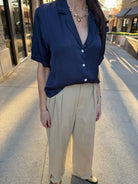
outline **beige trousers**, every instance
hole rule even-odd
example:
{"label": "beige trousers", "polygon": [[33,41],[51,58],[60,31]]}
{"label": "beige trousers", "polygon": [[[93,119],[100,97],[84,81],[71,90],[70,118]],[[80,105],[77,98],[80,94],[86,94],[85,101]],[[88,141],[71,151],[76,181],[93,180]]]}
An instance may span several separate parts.
{"label": "beige trousers", "polygon": [[56,95],[51,98],[47,97],[47,107],[49,111],[51,118],[51,128],[46,129],[48,139],[49,147],[49,173],[52,182],[58,182],[61,180],[64,173],[65,167],[66,153],[71,134],[73,139],[73,174],[84,179],[89,178],[92,173],[92,162],[94,142],[95,126],[96,118],[97,96],[97,83],[84,83],[82,84],[76,84],[67,86],[61,91]]}

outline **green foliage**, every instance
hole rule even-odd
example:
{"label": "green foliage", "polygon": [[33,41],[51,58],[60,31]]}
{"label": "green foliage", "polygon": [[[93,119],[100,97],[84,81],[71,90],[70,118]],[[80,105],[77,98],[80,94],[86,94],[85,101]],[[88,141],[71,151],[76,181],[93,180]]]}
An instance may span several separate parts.
{"label": "green foliage", "polygon": [[138,36],[138,33],[134,33],[122,32],[109,32],[108,34],[121,35],[127,35],[134,36]]}

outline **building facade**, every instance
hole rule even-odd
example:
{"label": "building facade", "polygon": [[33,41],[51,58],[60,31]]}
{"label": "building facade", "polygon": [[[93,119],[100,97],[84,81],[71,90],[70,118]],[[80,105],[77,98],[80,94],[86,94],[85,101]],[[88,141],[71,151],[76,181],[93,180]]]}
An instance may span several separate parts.
{"label": "building facade", "polygon": [[29,57],[31,53],[31,42],[33,25],[33,21],[35,9],[40,5],[40,1],[36,0],[0,0],[0,79],[12,70],[15,66],[19,64]]}
{"label": "building facade", "polygon": [[117,19],[117,31],[120,32],[127,32],[138,33],[138,0],[122,0],[122,7],[120,12],[116,15]]}
{"label": "building facade", "polygon": [[114,9],[110,11],[108,15],[109,23],[109,32],[113,32],[111,31],[116,32],[116,28],[117,20],[116,14],[120,11],[118,9]]}

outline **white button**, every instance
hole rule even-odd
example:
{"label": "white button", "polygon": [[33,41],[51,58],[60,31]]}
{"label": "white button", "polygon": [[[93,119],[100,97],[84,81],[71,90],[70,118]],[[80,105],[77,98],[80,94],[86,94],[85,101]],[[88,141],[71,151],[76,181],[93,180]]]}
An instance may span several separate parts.
{"label": "white button", "polygon": [[86,83],[87,79],[87,78],[85,78],[84,80]]}
{"label": "white button", "polygon": [[81,52],[84,53],[84,49],[81,49]]}
{"label": "white button", "polygon": [[83,67],[85,67],[85,64],[82,64]]}

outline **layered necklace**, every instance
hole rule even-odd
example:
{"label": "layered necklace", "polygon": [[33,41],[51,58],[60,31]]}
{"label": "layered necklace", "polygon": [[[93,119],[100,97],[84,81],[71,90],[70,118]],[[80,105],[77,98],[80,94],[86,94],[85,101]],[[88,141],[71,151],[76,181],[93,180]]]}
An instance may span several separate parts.
{"label": "layered necklace", "polygon": [[85,14],[81,16],[77,13],[69,6],[69,8],[72,14],[77,20],[79,23],[80,23],[83,18],[87,16],[88,16],[88,4],[85,9]]}

